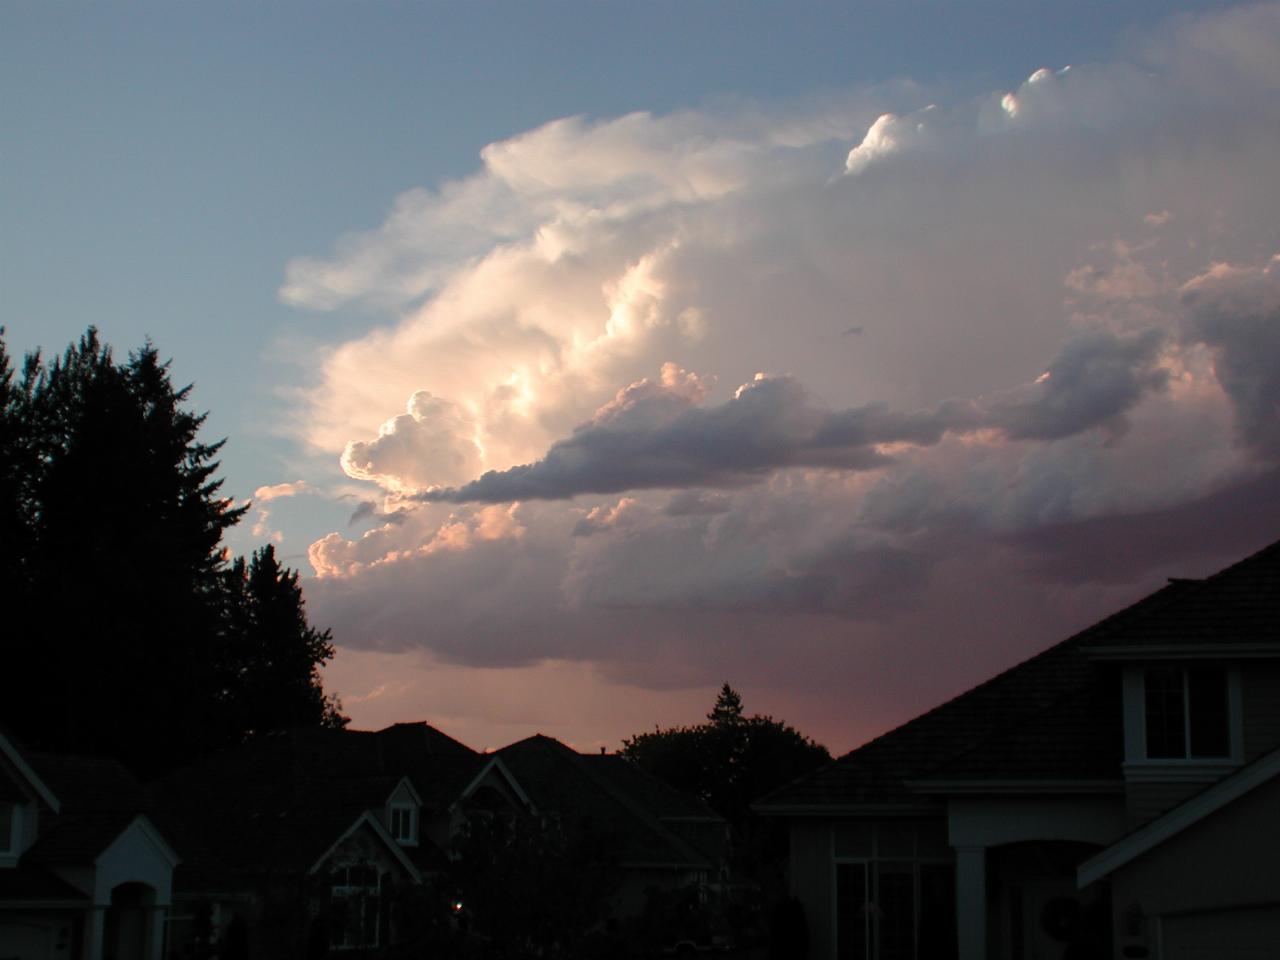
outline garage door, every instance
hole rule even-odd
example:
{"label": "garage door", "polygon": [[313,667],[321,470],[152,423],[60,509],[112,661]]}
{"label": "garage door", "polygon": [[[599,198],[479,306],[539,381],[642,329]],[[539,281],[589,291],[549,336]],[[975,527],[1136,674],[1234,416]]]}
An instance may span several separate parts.
{"label": "garage door", "polygon": [[1162,917],[1161,932],[1165,960],[1275,960],[1280,949],[1280,905],[1262,907]]}

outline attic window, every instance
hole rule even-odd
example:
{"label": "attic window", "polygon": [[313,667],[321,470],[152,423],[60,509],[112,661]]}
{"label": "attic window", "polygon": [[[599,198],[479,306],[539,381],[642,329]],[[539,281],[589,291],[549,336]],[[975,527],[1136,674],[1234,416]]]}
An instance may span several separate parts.
{"label": "attic window", "polygon": [[400,844],[413,844],[416,840],[414,808],[406,805],[396,805],[391,808],[390,815],[389,829],[393,838]]}
{"label": "attic window", "polygon": [[1146,754],[1149,759],[1225,758],[1231,755],[1226,668],[1222,664],[1198,663],[1190,665],[1164,665],[1147,667],[1144,673]]}

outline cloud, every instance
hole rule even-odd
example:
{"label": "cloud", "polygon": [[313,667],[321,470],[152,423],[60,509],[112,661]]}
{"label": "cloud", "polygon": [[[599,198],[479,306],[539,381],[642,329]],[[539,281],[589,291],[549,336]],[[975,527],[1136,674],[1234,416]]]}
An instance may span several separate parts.
{"label": "cloud", "polygon": [[305,479],[294,482],[286,482],[273,485],[261,486],[254,491],[253,499],[259,502],[268,502],[275,499],[296,496],[310,488]]}
{"label": "cloud", "polygon": [[1274,167],[1280,142],[1280,5],[1170,21],[1110,63],[1046,66],[1013,87],[971,96],[904,85],[776,106],[721,105],[671,114],[560,120],[490,145],[472,177],[403,195],[382,227],[290,264],[280,296],[313,309],[373,308],[381,323],[322,352],[296,412],[302,440],[384,494],[392,514],[357,538],[332,533],[313,544],[309,607],[352,649],[428,652],[440,662],[489,667],[582,661],[609,679],[663,688],[747,676],[812,697],[888,710],[896,692],[939,697],[1139,595],[1166,575],[1198,573],[1264,542],[1273,528],[1280,366]]}
{"label": "cloud", "polygon": [[1046,371],[1026,393],[997,400],[989,414],[991,424],[999,425],[1011,439],[1053,440],[1073,435],[1100,424],[1113,423],[1150,391],[1164,388],[1170,373],[1157,365],[1162,338],[1160,331],[1150,330],[1138,335],[1122,337],[1103,331],[1087,334],[1068,343]]}
{"label": "cloud", "polygon": [[1245,441],[1270,457],[1280,456],[1280,254],[1261,266],[1244,266],[1219,263],[1182,286],[1181,295],[1188,314],[1187,336],[1214,349],[1216,376],[1235,405],[1238,427]]}
{"label": "cloud", "polygon": [[892,413],[882,403],[833,413],[814,407],[802,385],[792,377],[759,375],[739,388],[729,402],[714,408],[696,407],[692,394],[667,387],[665,371],[663,387],[644,379],[627,388],[566,439],[556,442],[541,461],[500,472],[492,471],[457,489],[432,489],[417,496],[428,502],[498,502],[537,499],[563,499],[586,493],[597,494],[657,488],[732,487],[757,480],[771,471],[792,467],[826,467],[852,470],[869,469],[891,462],[879,447],[894,443],[935,444],[947,429],[972,426],[972,416],[964,405],[948,405],[935,412],[905,415]]}
{"label": "cloud", "polygon": [[480,452],[474,440],[475,424],[471,417],[457,405],[420,389],[410,397],[406,412],[384,422],[375,440],[348,442],[340,460],[344,472],[354,479],[370,480],[392,490],[408,491],[475,475],[481,461]]}

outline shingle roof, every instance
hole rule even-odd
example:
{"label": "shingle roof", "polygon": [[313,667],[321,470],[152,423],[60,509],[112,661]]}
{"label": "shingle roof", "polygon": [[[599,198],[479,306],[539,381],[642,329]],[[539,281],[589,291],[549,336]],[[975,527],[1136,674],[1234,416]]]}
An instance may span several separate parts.
{"label": "shingle roof", "polygon": [[1118,646],[1189,645],[1209,643],[1272,644],[1280,643],[1280,555],[1280,541],[1203,580],[1174,581],[1180,588],[1177,602],[1154,612],[1132,624],[1119,635],[1092,636],[1083,641],[1086,647]]}
{"label": "shingle roof", "polygon": [[579,754],[583,762],[598,776],[607,777],[648,809],[658,819],[705,819],[723,822],[722,818],[701,798],[682,791],[646,771],[637,764],[617,754]]}
{"label": "shingle roof", "polygon": [[[483,763],[485,758],[425,723],[398,724],[376,732],[302,728],[271,735],[223,752],[177,772],[151,786],[162,826],[172,831],[185,861],[180,868],[183,883],[215,883],[270,868],[296,872],[308,869],[363,812],[380,809],[401,779],[407,776],[429,811],[447,808]],[[418,847],[403,850],[418,867],[435,868],[443,862],[443,854],[424,837]]]}
{"label": "shingle roof", "polygon": [[46,753],[29,753],[27,757],[33,769],[57,796],[61,804],[59,814],[42,816],[38,840],[22,859],[27,863],[70,864],[90,862],[110,844],[138,814],[148,812],[144,789],[119,762],[109,757],[69,755]]}
{"label": "shingle roof", "polygon": [[755,805],[761,812],[777,814],[872,804],[919,801],[919,795],[905,782],[983,780],[1120,780],[1122,737],[1118,684],[1108,681],[1107,666],[1091,659],[1099,650],[1204,644],[1274,644],[1280,642],[1280,543],[1276,543],[1203,580],[1174,580],[1156,593],[765,797]]}
{"label": "shingle roof", "polygon": [[[584,757],[553,738],[537,734],[501,749],[498,754],[541,812],[557,812],[566,828],[606,835],[607,855],[620,863],[662,864],[690,868],[710,867],[707,857],[664,825],[649,804],[661,791],[653,788],[633,794],[627,785],[635,783],[624,775],[614,776],[594,758]],[[672,804],[670,797],[660,803]]]}
{"label": "shingle roof", "polygon": [[15,868],[0,869],[0,905],[10,903],[53,902],[88,902],[90,897],[46,869],[20,865]]}

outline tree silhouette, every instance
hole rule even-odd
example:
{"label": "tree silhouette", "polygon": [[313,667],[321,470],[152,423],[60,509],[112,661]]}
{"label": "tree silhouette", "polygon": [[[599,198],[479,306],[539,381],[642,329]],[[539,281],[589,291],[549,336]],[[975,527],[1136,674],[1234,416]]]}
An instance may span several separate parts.
{"label": "tree silhouette", "polygon": [[768,791],[831,759],[827,749],[788,725],[769,716],[745,716],[741,696],[726,682],[704,724],[653,730],[625,740],[622,754],[671,784],[703,797],[738,830],[749,815],[749,804]]}
{"label": "tree silhouette", "polygon": [[[5,536],[6,607],[12,617],[4,645],[5,668],[0,675],[0,718],[34,747],[113,754],[140,773],[156,772],[237,737],[237,722],[227,694],[230,620],[223,535],[246,511],[220,495],[216,456],[223,443],[204,443],[197,438],[205,417],[184,409],[191,388],[174,389],[168,368],[150,342],[119,363],[92,327],[52,363],[30,354],[16,380],[6,354],[0,349],[0,518]],[[328,656],[332,647],[310,651]],[[304,673],[310,682],[314,661]]]}
{"label": "tree silhouette", "polygon": [[247,561],[238,557],[226,573],[227,607],[227,648],[224,653],[226,697],[239,735],[249,736],[299,725],[341,726],[345,723],[335,699],[325,697],[318,667],[334,655],[330,631],[318,631],[307,622],[298,573],[278,564],[273,546],[265,545]]}

